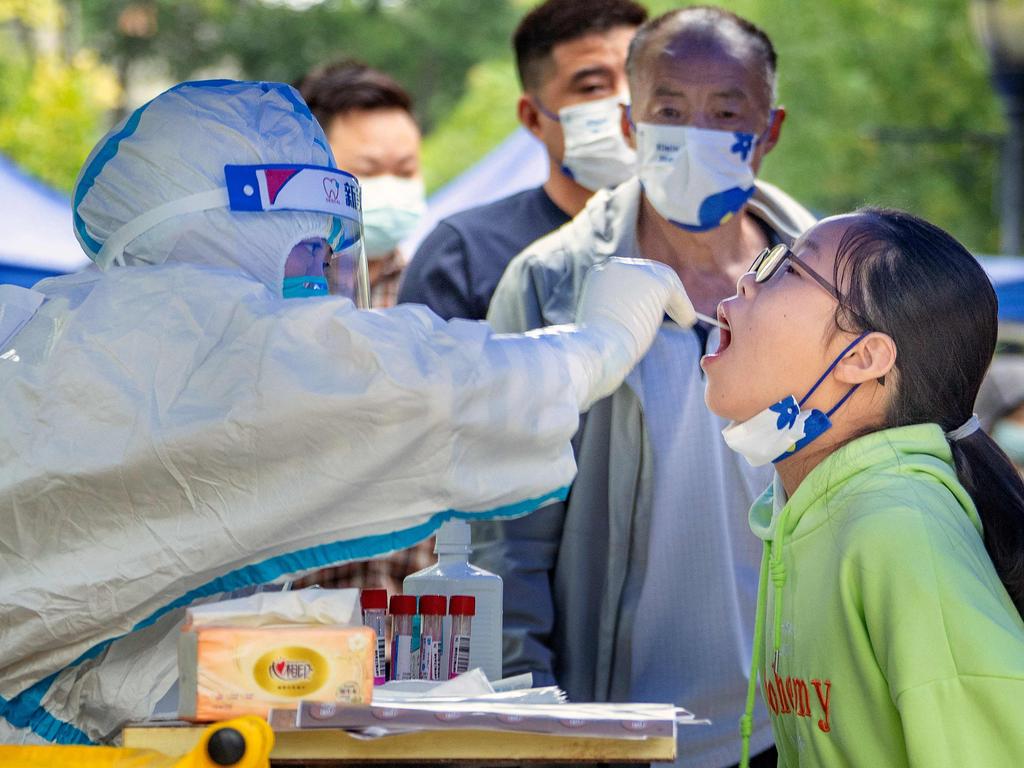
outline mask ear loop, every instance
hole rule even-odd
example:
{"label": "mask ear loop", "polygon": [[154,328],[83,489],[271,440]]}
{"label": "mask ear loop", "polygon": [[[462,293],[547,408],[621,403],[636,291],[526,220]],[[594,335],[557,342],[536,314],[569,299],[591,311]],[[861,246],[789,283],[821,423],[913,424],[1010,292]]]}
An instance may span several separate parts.
{"label": "mask ear loop", "polygon": [[859,388],[860,384],[856,384],[850,388],[846,395],[844,395],[836,405],[826,413],[826,416],[830,418],[854,393]]}
{"label": "mask ear loop", "polygon": [[[834,360],[828,368],[800,401],[798,405],[802,408],[804,404],[812,395],[845,356],[850,351],[860,343],[870,332],[866,331],[848,345]],[[831,416],[853,393],[860,385],[858,384],[853,386],[850,390],[826,415]]]}
{"label": "mask ear loop", "polygon": [[546,108],[538,97],[532,97],[536,107],[540,113],[552,120],[559,123],[561,122],[559,117],[557,114],[553,113]]}
{"label": "mask ear loop", "polygon": [[771,108],[769,114],[769,119],[768,124],[764,130],[759,134],[757,136],[754,142],[754,145],[759,145],[763,143],[766,137],[770,137],[774,124],[777,112],[777,108]]}

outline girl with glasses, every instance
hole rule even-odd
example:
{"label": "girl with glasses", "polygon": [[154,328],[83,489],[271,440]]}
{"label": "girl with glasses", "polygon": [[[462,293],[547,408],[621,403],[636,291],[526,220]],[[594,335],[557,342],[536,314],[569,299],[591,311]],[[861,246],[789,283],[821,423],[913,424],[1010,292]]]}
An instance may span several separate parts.
{"label": "girl with glasses", "polygon": [[764,542],[748,711],[740,726],[747,736],[756,684],[768,705],[782,765],[875,766],[1020,766],[1024,758],[1024,486],[1010,461],[979,426],[972,407],[997,342],[997,301],[991,285],[977,261],[949,234],[921,219],[899,211],[868,209],[821,221],[793,245],[765,249],[738,283],[737,295],[719,305],[719,319],[725,326],[718,351],[703,358],[709,408],[733,422],[722,432],[728,444],[754,464],[775,463],[776,481],[750,511],[751,530]]}

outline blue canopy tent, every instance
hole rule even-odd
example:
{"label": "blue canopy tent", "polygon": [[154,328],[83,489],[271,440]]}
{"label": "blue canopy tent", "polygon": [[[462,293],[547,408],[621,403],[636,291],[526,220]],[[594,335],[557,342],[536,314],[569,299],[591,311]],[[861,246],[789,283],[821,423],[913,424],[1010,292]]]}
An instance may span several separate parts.
{"label": "blue canopy tent", "polygon": [[522,127],[518,129],[475,164],[433,194],[428,201],[428,211],[414,231],[400,246],[401,252],[411,257],[422,241],[442,219],[460,211],[485,204],[518,192],[541,185],[547,180],[549,171],[548,159],[542,144]]}
{"label": "blue canopy tent", "polygon": [[999,319],[1004,323],[1024,324],[1024,257],[1003,257],[979,256],[979,260],[987,272],[995,287],[999,303]]}
{"label": "blue canopy tent", "polygon": [[8,158],[0,157],[0,283],[12,283],[28,287],[45,277],[77,271],[89,263],[73,234],[70,201],[65,196],[23,173]]}

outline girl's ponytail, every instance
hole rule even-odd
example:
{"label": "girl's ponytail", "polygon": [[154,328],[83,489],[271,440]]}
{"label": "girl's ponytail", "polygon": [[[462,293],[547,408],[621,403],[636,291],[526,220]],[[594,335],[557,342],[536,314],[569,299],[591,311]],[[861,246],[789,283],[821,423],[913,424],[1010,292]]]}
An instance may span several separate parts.
{"label": "girl's ponytail", "polygon": [[1020,614],[1024,617],[1024,482],[1012,462],[991,438],[983,431],[979,429],[966,437],[950,440],[959,480],[971,496],[977,508],[984,529],[984,544],[998,574]]}
{"label": "girl's ponytail", "polygon": [[892,376],[886,377],[886,387],[892,386],[884,428],[936,422],[948,434],[959,480],[975,502],[984,530],[984,545],[1018,612],[1024,617],[1024,483],[1006,454],[972,421],[964,425],[965,414],[971,415],[982,382],[994,354],[998,331],[998,304],[992,284],[975,258],[954,238],[936,226],[903,211],[864,208],[842,238],[838,251],[834,277],[835,285],[849,286],[836,314],[837,326],[851,332],[880,331],[895,339],[898,353]]}

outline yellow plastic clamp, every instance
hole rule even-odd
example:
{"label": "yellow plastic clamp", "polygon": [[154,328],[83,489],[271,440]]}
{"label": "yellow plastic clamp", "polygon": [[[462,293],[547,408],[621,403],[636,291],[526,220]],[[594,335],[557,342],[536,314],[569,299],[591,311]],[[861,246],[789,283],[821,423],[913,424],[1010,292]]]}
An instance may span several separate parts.
{"label": "yellow plastic clamp", "polygon": [[69,766],[82,768],[269,768],[269,756],[274,744],[274,736],[269,724],[256,716],[247,716],[211,725],[205,732],[199,743],[187,754],[179,758],[172,758],[153,750],[95,746],[0,746],[0,766],[7,768],[65,768]]}

